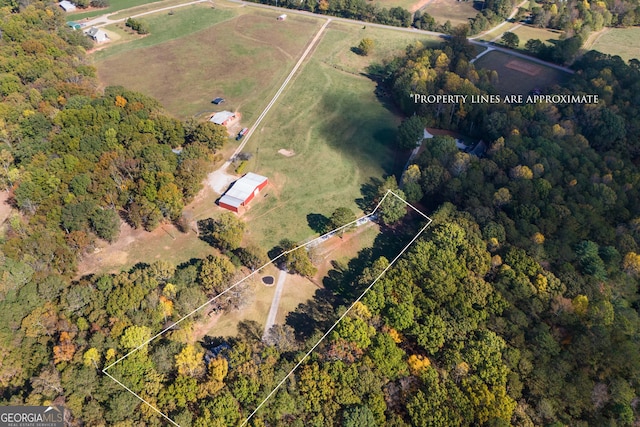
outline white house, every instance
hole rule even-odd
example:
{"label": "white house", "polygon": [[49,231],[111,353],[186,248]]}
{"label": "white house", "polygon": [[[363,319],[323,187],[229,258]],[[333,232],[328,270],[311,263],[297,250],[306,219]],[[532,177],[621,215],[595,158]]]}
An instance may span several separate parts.
{"label": "white house", "polygon": [[100,43],[105,42],[109,40],[107,33],[100,29],[93,27],[85,31],[85,34],[92,38],[95,42]]}

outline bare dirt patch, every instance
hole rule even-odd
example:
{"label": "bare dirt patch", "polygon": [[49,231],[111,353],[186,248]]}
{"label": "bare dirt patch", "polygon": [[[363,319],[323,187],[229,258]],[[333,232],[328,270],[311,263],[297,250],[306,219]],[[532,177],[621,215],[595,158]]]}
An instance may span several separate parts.
{"label": "bare dirt patch", "polygon": [[281,149],[277,151],[279,152],[278,153],[286,157],[291,157],[295,155],[295,152],[292,150],[285,149]]}
{"label": "bare dirt patch", "polygon": [[220,168],[213,172],[208,175],[207,179],[207,183],[210,188],[215,192],[221,195],[225,192],[231,183],[235,181],[237,177],[226,172],[230,165],[228,162]]}
{"label": "bare dirt patch", "polygon": [[4,223],[5,220],[10,216],[12,209],[12,207],[8,204],[9,194],[9,193],[5,191],[0,193],[0,224]]}
{"label": "bare dirt patch", "polygon": [[212,313],[206,317],[206,319],[201,322],[196,323],[193,328],[192,343],[194,343],[201,340],[216,325],[218,321],[224,314],[223,312]]}
{"label": "bare dirt patch", "polygon": [[151,232],[147,232],[143,229],[135,229],[123,222],[121,225],[119,237],[113,244],[103,241],[97,241],[95,252],[84,255],[78,264],[78,277],[91,274],[117,273],[130,268],[137,263],[141,262],[150,264],[160,259],[165,260],[173,264],[179,264],[196,257],[201,258],[213,252],[213,248],[198,238],[195,232],[182,233],[172,224],[163,224]]}
{"label": "bare dirt patch", "polygon": [[341,236],[337,234],[324,241],[312,249],[313,257],[317,263],[318,271],[312,280],[316,283],[322,283],[322,280],[333,267],[332,261],[344,261],[356,257],[359,251],[366,247],[369,247],[379,232],[379,226],[373,222],[367,222],[354,230],[346,232]]}
{"label": "bare dirt patch", "polygon": [[531,76],[536,76],[541,72],[542,68],[535,64],[522,61],[515,59],[506,63],[504,67],[527,74]]}

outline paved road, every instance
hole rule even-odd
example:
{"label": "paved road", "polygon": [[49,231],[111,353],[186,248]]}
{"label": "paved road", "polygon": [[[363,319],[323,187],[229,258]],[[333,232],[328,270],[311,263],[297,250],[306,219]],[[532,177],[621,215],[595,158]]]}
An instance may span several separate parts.
{"label": "paved road", "polygon": [[277,313],[285,282],[288,272],[284,270],[280,270],[277,281],[275,292],[265,326],[263,337],[264,340],[268,332],[275,323]]}

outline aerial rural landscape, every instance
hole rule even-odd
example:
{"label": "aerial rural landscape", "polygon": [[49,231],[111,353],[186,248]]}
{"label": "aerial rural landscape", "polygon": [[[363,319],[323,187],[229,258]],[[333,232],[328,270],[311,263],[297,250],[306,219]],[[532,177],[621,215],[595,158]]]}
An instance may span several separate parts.
{"label": "aerial rural landscape", "polygon": [[317,0],[0,0],[0,426],[188,426],[640,426],[640,3],[636,0],[597,1]]}

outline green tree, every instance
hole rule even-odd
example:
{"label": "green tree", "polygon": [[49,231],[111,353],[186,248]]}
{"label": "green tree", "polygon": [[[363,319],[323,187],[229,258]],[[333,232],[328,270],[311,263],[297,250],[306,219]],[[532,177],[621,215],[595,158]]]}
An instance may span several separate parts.
{"label": "green tree", "polygon": [[276,248],[279,254],[284,253],[279,262],[281,267],[293,273],[296,273],[306,277],[311,277],[318,271],[312,263],[306,248],[302,246],[294,250],[298,245],[294,242],[287,239],[283,239],[277,248]]}
{"label": "green tree", "polygon": [[387,195],[385,199],[379,207],[380,213],[380,217],[385,225],[391,225],[397,222],[405,216],[407,211],[407,206],[404,201],[405,195],[403,191],[399,190],[394,190],[395,195],[390,193]]}
{"label": "green tree", "polygon": [[357,405],[359,406],[351,407],[344,411],[343,418],[342,427],[373,427],[378,426],[371,410],[368,406],[364,405]]}
{"label": "green tree", "polygon": [[226,256],[217,256],[209,255],[202,263],[199,276],[201,284],[206,293],[213,295],[218,294],[228,288],[229,280],[235,272],[235,267]]}
{"label": "green tree", "polygon": [[501,39],[502,43],[508,47],[513,49],[518,47],[520,42],[518,36],[514,33],[510,32],[506,32],[502,35]]}
{"label": "green tree", "polygon": [[369,350],[369,354],[373,362],[382,375],[393,381],[407,373],[408,367],[404,360],[405,352],[397,346],[390,335],[385,333],[378,333],[374,338]]}
{"label": "green tree", "polygon": [[238,248],[233,252],[240,260],[243,265],[253,270],[263,266],[269,261],[267,254],[262,248],[256,245],[251,244],[244,248]]}
{"label": "green tree", "polygon": [[[346,207],[339,207],[333,212],[330,218],[330,225],[331,229],[336,229],[352,222],[356,221],[356,216],[352,210]],[[341,234],[346,230],[347,229],[342,229]]]}
{"label": "green tree", "polygon": [[184,376],[199,377],[203,375],[205,371],[204,356],[204,352],[198,351],[194,345],[189,344],[183,348],[181,352],[175,356],[176,367],[178,374]]}
{"label": "green tree", "polygon": [[357,48],[358,55],[359,54],[363,56],[367,56],[373,51],[375,44],[375,43],[372,39],[368,38],[363,38],[360,42]]}
{"label": "green tree", "polygon": [[415,115],[403,121],[398,130],[398,143],[400,148],[405,149],[413,149],[421,144],[424,136],[424,121],[422,117]]}
{"label": "green tree", "polygon": [[[144,326],[135,326],[135,325],[127,328],[122,336],[120,340],[121,345],[127,350],[136,349],[151,338],[151,331],[148,327]],[[146,352],[146,346],[140,348],[139,352]]]}
{"label": "green tree", "polygon": [[231,212],[224,212],[217,219],[213,220],[210,236],[216,246],[223,250],[233,250],[238,248],[242,240],[245,227],[245,223]]}
{"label": "green tree", "polygon": [[119,234],[120,224],[120,218],[114,210],[110,209],[96,209],[90,217],[90,222],[93,229],[98,236],[99,237],[110,242],[112,242],[116,240]]}

